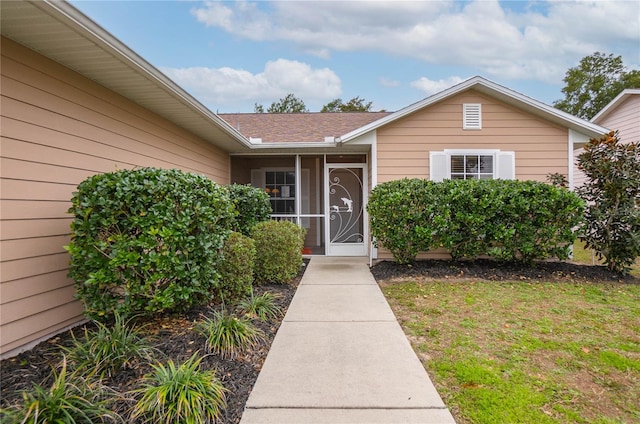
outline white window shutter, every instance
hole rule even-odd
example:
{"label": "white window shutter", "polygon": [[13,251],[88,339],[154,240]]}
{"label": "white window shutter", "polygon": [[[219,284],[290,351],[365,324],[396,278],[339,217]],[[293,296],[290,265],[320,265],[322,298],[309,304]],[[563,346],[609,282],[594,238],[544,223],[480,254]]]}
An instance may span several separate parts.
{"label": "white window shutter", "polygon": [[448,155],[444,152],[430,152],[430,180],[436,182],[441,181],[449,177],[448,164]]}
{"label": "white window shutter", "polygon": [[497,165],[496,170],[496,178],[499,179],[511,180],[515,179],[515,152],[502,151],[497,153],[496,156]]}

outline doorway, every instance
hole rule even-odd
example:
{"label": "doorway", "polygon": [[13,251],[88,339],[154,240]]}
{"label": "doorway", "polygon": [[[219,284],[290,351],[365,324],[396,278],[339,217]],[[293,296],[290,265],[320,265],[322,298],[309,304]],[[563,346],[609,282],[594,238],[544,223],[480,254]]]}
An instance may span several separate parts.
{"label": "doorway", "polygon": [[327,255],[336,256],[367,256],[365,208],[367,180],[365,164],[327,164],[325,171],[325,212],[327,219],[326,239],[328,240],[327,247]]}

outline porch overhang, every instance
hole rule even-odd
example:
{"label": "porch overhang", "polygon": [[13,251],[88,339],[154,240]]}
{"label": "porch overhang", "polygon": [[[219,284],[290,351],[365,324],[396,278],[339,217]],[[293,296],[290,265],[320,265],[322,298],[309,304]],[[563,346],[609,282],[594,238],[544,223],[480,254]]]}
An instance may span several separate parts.
{"label": "porch overhang", "polygon": [[337,141],[332,142],[302,142],[272,143],[252,144],[250,152],[242,151],[231,152],[230,155],[261,154],[330,154],[353,153],[369,153],[371,145],[367,144],[347,144]]}

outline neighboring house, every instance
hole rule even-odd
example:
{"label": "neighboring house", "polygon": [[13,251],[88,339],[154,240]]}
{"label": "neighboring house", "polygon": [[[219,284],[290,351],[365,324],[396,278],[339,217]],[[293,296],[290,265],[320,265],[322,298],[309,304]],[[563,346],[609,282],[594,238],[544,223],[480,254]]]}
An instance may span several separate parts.
{"label": "neighboring house", "polygon": [[[625,89],[591,119],[591,122],[618,132],[618,137],[622,143],[640,142],[640,89]],[[581,186],[584,182],[586,177],[582,171],[575,166],[574,172],[574,181],[575,187]],[[578,156],[583,152],[583,148],[576,150],[575,154],[576,162]]]}
{"label": "neighboring house", "polygon": [[574,149],[607,129],[577,118],[478,76],[394,113],[229,114],[218,117],[130,49],[68,3],[56,1],[1,2],[1,159],[0,356],[8,357],[83,320],[81,304],[75,300],[73,282],[67,278],[68,257],[63,247],[69,242],[69,200],[78,183],[93,174],[145,166],[177,168],[202,174],[221,184],[233,182],[254,184],[270,194],[275,219],[288,219],[308,228],[304,252],[327,255],[377,255],[371,244],[365,208],[369,191],[378,183],[405,177],[434,178],[514,178],[544,181],[550,172],[572,175]]}

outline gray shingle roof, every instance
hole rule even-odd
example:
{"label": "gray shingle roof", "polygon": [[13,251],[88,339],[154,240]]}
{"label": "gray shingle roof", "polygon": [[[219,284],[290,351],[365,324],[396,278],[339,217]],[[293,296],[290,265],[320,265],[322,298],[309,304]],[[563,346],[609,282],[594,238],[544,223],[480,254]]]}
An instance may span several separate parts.
{"label": "gray shingle roof", "polygon": [[324,142],[326,137],[338,137],[391,114],[391,112],[341,112],[339,113],[292,113],[282,114],[260,113],[220,114],[218,115],[244,136],[254,138],[261,138],[263,143],[294,142]]}

